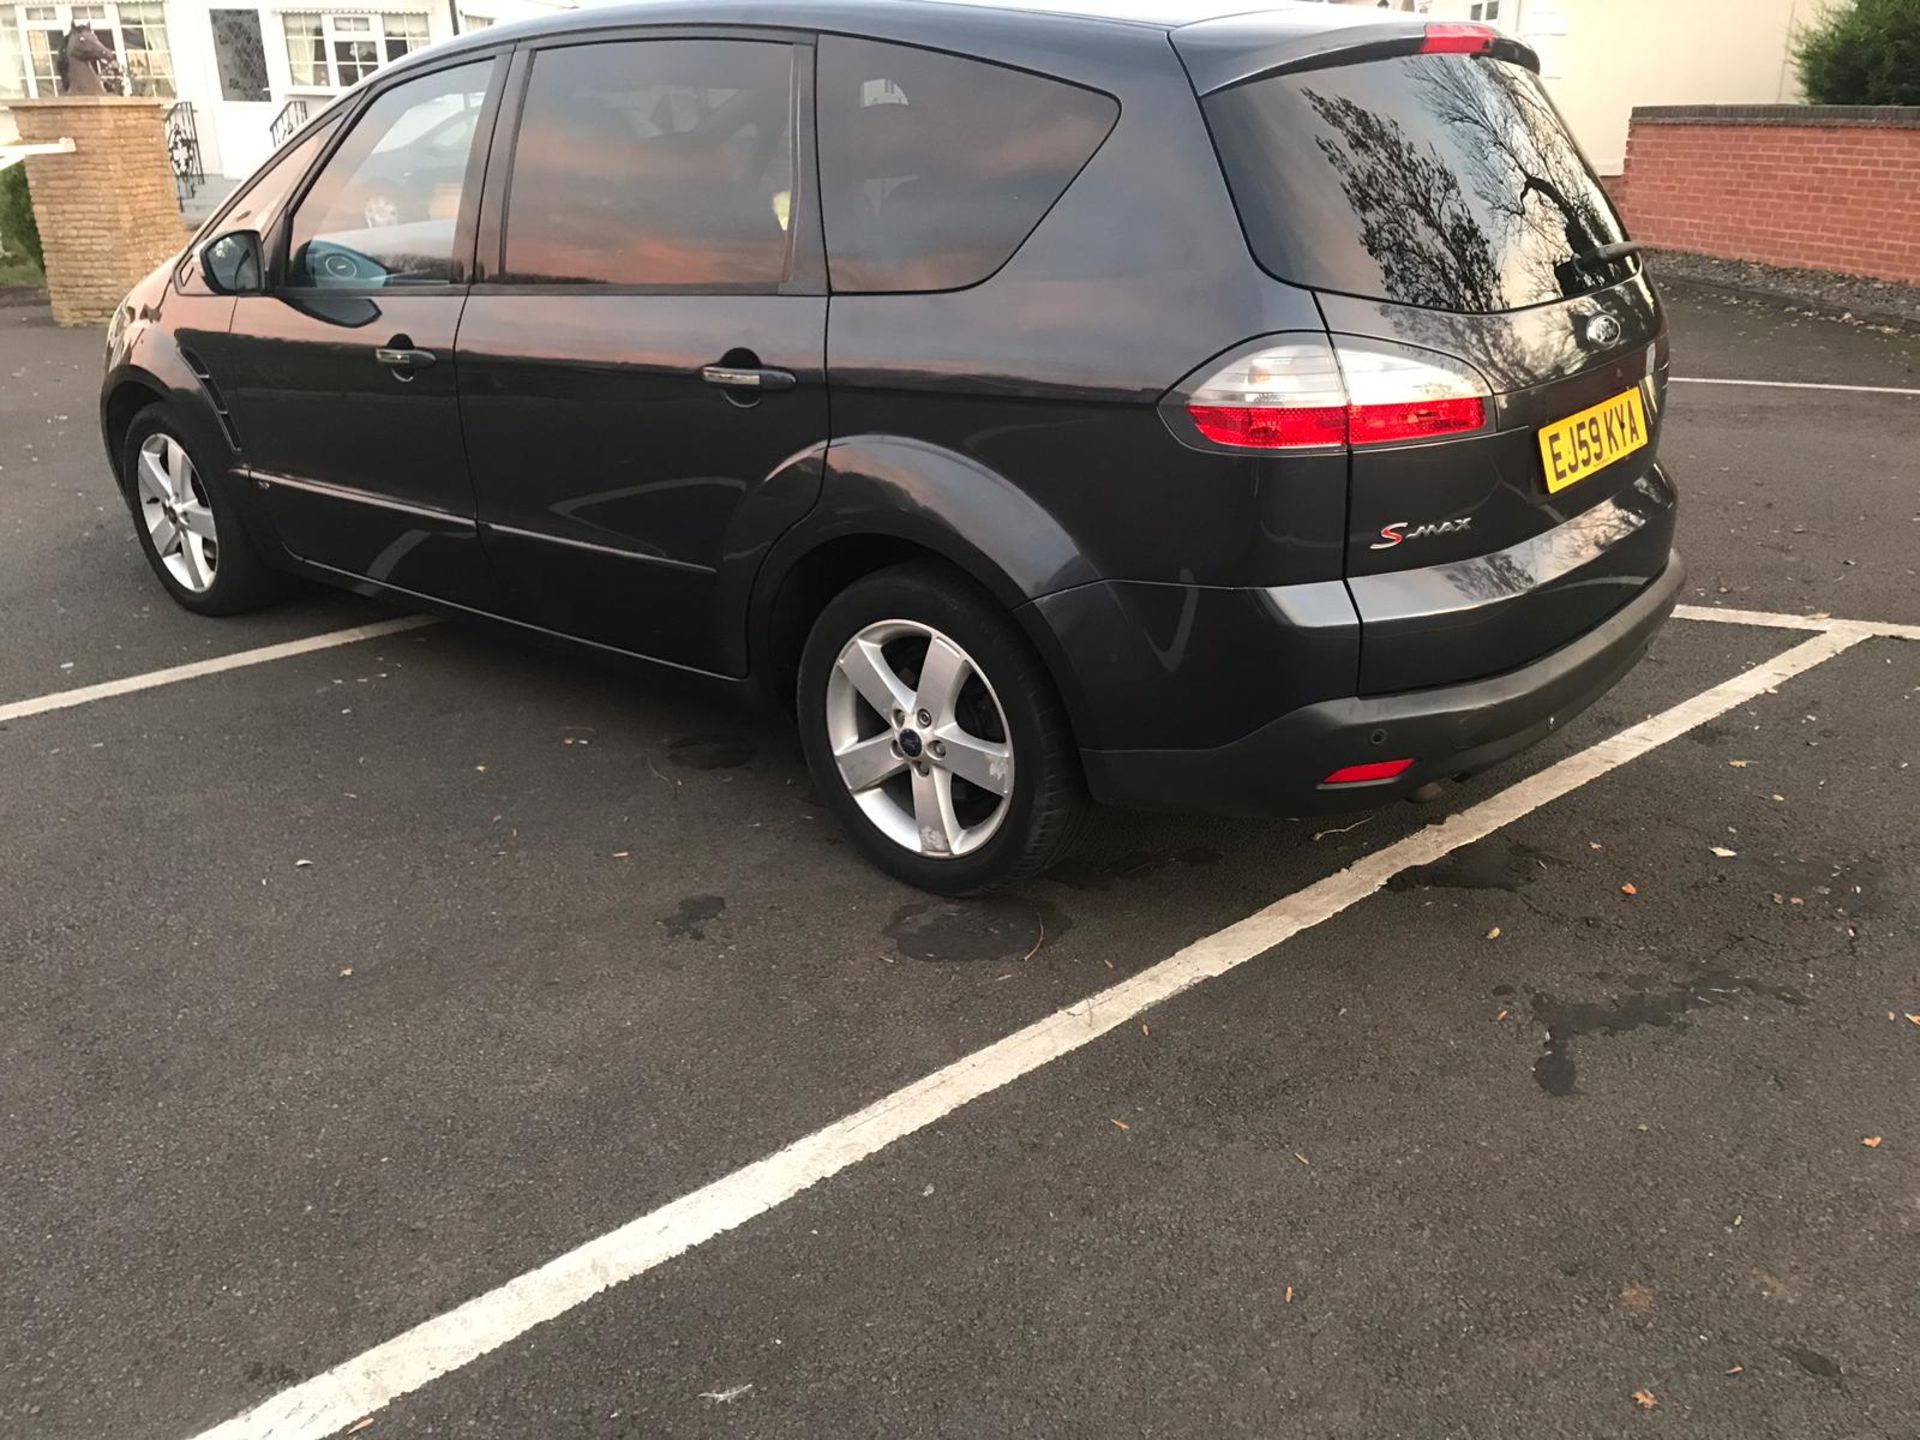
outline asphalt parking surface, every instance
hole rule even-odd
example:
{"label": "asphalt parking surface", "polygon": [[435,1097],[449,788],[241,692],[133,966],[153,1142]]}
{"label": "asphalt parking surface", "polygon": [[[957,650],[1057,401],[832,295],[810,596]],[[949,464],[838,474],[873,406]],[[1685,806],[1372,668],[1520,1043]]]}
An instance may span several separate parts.
{"label": "asphalt parking surface", "polygon": [[[1920,750],[1920,646],[1876,637],[1685,734],[767,1212],[376,1411],[364,1435],[925,1435],[1612,1436],[1647,1428],[1723,1437],[1911,1436],[1920,1407],[1920,981],[1914,753]],[[0,1435],[187,1437],[785,1145],[1573,753],[1805,641],[1789,630],[1676,621],[1625,684],[1545,746],[1428,808],[1300,823],[1110,816],[1083,860],[1012,897],[936,903],[864,869],[815,803],[790,739],[714,702],[459,626],[440,625],[0,725],[0,1257]],[[1664,451],[1682,485],[1692,604],[1920,624],[1920,398],[1679,385]],[[210,623],[173,610],[149,576],[107,482],[91,417],[100,338],[0,309],[0,704],[382,617],[359,600],[314,594],[256,618]],[[1918,388],[1913,339],[1674,294],[1675,374]]]}

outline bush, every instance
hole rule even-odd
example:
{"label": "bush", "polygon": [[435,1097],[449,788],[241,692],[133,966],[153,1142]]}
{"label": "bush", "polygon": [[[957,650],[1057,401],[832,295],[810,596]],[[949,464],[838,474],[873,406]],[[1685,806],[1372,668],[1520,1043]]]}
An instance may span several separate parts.
{"label": "bush", "polygon": [[44,269],[44,258],[40,236],[34,216],[28,189],[25,164],[16,164],[0,173],[0,240],[11,253],[23,252],[31,258],[36,268]]}
{"label": "bush", "polygon": [[1920,0],[1840,0],[1795,37],[1795,54],[1802,85],[1810,102],[1853,105],[1920,105]]}

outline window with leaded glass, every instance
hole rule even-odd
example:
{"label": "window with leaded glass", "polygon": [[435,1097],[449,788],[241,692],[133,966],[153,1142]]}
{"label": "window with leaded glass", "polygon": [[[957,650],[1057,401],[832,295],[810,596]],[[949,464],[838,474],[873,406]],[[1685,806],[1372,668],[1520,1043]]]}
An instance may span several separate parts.
{"label": "window with leaded glass", "polygon": [[223,100],[266,103],[271,97],[265,61],[261,16],[257,10],[215,10],[209,12]]}

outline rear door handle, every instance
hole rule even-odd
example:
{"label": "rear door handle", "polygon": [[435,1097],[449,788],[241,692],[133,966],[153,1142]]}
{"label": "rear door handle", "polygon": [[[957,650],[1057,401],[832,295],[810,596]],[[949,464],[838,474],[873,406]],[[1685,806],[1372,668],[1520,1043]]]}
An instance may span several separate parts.
{"label": "rear door handle", "polygon": [[702,368],[701,377],[706,383],[731,389],[761,392],[788,392],[797,386],[797,378],[792,372],[769,368],[710,365]]}
{"label": "rear door handle", "polygon": [[389,367],[411,369],[423,368],[434,364],[437,358],[434,352],[423,349],[379,347],[373,353],[377,362]]}

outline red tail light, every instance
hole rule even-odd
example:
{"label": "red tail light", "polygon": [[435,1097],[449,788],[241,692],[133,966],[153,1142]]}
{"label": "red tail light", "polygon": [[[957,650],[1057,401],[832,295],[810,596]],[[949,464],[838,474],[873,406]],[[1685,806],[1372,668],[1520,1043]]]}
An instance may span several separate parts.
{"label": "red tail light", "polygon": [[1356,337],[1272,337],[1179,392],[1193,430],[1213,445],[1254,449],[1326,448],[1403,443],[1478,432],[1489,426],[1491,389],[1473,368],[1442,354],[1392,342]]}
{"label": "red tail light", "polygon": [[1296,408],[1236,407],[1189,405],[1189,413],[1202,435],[1216,443],[1245,448],[1283,448],[1343,445],[1348,441],[1348,412],[1345,406]]}
{"label": "red tail light", "polygon": [[1433,54],[1481,54],[1491,50],[1497,38],[1497,32],[1489,26],[1460,22],[1432,22],[1427,25],[1420,53]]}
{"label": "red tail light", "polygon": [[1349,421],[1352,443],[1359,444],[1415,440],[1450,434],[1471,432],[1483,428],[1486,420],[1485,403],[1479,396],[1401,403],[1349,407]]}
{"label": "red tail light", "polygon": [[1321,785],[1345,785],[1371,783],[1396,778],[1410,768],[1415,763],[1411,757],[1393,760],[1365,763],[1344,767],[1331,773],[1322,781]]}

